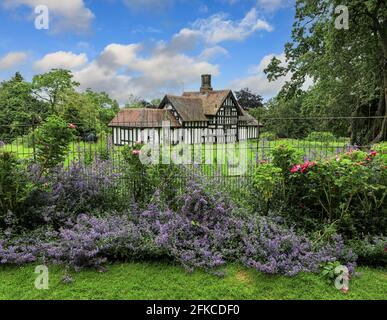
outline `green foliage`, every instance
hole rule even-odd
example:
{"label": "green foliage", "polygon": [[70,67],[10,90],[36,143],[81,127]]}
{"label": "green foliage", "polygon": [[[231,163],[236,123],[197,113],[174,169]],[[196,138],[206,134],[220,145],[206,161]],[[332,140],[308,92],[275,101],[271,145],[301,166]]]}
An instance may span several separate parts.
{"label": "green foliage", "polygon": [[147,172],[146,167],[141,161],[140,158],[142,144],[137,144],[131,147],[126,145],[122,151],[122,154],[124,163],[122,164],[124,171],[124,178],[128,182],[128,187],[135,201],[142,204],[148,200],[151,195],[151,180]]}
{"label": "green foliage", "polygon": [[238,91],[235,92],[236,99],[237,97],[238,102],[242,107],[243,108],[247,110],[251,109],[255,109],[262,108],[263,106],[263,97],[258,94],[254,94],[249,88],[245,88]]}
{"label": "green foliage", "polygon": [[354,240],[349,240],[348,244],[353,251],[357,254],[358,258],[358,264],[363,265],[376,266],[387,267],[387,236],[381,236],[379,237],[372,237],[374,238],[367,237],[364,239]]}
{"label": "green foliage", "polygon": [[70,142],[74,137],[73,129],[71,129],[67,123],[61,118],[56,116],[50,116],[36,131],[36,149],[37,159],[44,170],[55,167],[57,165],[63,162],[68,152]]}
{"label": "green foliage", "polygon": [[332,283],[341,273],[342,272],[336,272],[336,268],[341,266],[341,264],[339,261],[336,261],[332,262],[328,262],[323,265],[319,266],[321,267],[321,271],[320,273],[323,278],[325,278],[328,283]]}
{"label": "green foliage", "polygon": [[28,217],[28,212],[26,207],[25,209],[25,202],[29,194],[29,184],[27,176],[17,159],[12,153],[0,151],[0,229],[3,229],[7,227],[11,227],[18,222],[16,220],[23,220]]}
{"label": "green foliage", "polygon": [[48,116],[48,106],[43,102],[35,98],[32,94],[32,88],[30,83],[24,81],[23,77],[18,72],[10,80],[2,82],[0,85],[0,140],[8,143],[14,140],[16,137],[28,134],[32,127],[37,125]]}
{"label": "green foliage", "polygon": [[279,199],[278,195],[281,194],[281,190],[283,190],[283,184],[284,182],[282,169],[275,166],[271,164],[261,164],[254,169],[253,176],[253,185],[258,192],[262,195],[266,203],[268,203],[272,200],[275,195],[277,195],[276,200],[277,202]]}
{"label": "green foliage", "polygon": [[282,144],[277,146],[271,151],[271,152],[273,159],[273,165],[277,167],[282,169],[283,174],[286,175],[288,174],[290,168],[295,164],[299,162],[302,156],[301,152],[293,147],[287,144]]}
{"label": "green foliage", "polygon": [[374,145],[374,149],[377,153],[378,151],[378,156],[380,160],[380,162],[381,160],[386,167],[387,165],[387,142],[384,142]]}
{"label": "green foliage", "polygon": [[60,69],[52,69],[51,71],[44,74],[34,76],[32,81],[32,85],[33,91],[35,96],[49,104],[51,109],[51,113],[59,113],[63,105],[63,101],[66,95],[67,94],[75,91],[75,88],[79,86],[79,83],[73,80],[73,76],[71,72],[72,71]]}
{"label": "green foliage", "polygon": [[276,133],[269,131],[268,132],[264,132],[260,134],[260,139],[264,139],[268,141],[274,141],[278,139],[277,135],[276,134]]}
{"label": "green foliage", "polygon": [[310,133],[309,134],[306,138],[307,141],[311,141],[326,142],[330,142],[335,140],[335,136],[330,132],[319,132],[315,131]]}
{"label": "green foliage", "polygon": [[[152,104],[145,100],[140,97],[130,94],[128,100],[129,101],[125,104],[125,108],[146,108],[150,106]],[[157,102],[156,100],[155,102]]]}
{"label": "green foliage", "polygon": [[119,110],[119,106],[117,101],[113,100],[105,93],[96,93],[88,89],[85,93],[71,92],[67,93],[64,99],[63,106],[64,110],[62,116],[67,122],[77,124],[77,134],[84,139],[88,134],[93,134],[98,135],[104,132],[108,132],[108,123],[112,120]]}
{"label": "green foliage", "polygon": [[48,117],[53,115],[61,117],[66,121],[77,125],[76,134],[83,138],[91,133],[97,135],[103,132],[108,132],[108,124],[112,120],[119,110],[119,106],[117,102],[109,97],[105,92],[97,93],[90,90],[81,93],[74,90],[80,85],[73,80],[73,75],[69,70],[54,69],[49,72],[39,75],[33,77],[32,83],[26,82],[18,72],[11,79],[0,84],[0,140],[9,143],[22,136],[30,135],[36,127]]}
{"label": "green foliage", "polygon": [[[377,142],[387,138],[387,101],[386,97],[387,85],[387,36],[386,32],[387,16],[387,6],[385,1],[375,0],[329,0],[325,1],[297,0],[295,8],[296,12],[291,41],[285,45],[286,62],[275,57],[266,70],[269,79],[274,80],[291,73],[292,77],[283,87],[272,109],[292,114],[295,109],[299,114],[312,117],[321,116],[352,116],[357,117],[350,121],[344,120],[334,121],[327,119],[316,124],[320,127],[314,126],[314,130],[326,131],[331,130],[336,136],[345,136],[351,132],[351,142],[363,145],[370,142]],[[333,11],[339,4],[347,7],[349,11],[349,31],[335,27],[335,20],[340,17]],[[295,129],[294,121],[288,123],[274,124],[278,128],[277,133],[281,132],[294,134],[290,129]],[[304,93],[303,86],[308,78],[312,78],[315,85]],[[372,119],[360,119],[369,116],[379,116]],[[305,124],[300,124],[301,129],[305,128]]]}
{"label": "green foliage", "polygon": [[266,106],[267,110],[260,120],[263,123],[265,130],[275,133],[280,138],[304,139],[311,130],[316,127],[316,121],[303,118],[308,115],[302,111],[303,93],[299,96],[291,97],[292,98],[277,97],[270,100]]}
{"label": "green foliage", "polygon": [[141,152],[147,152],[142,149],[142,144],[137,144],[131,147],[125,146],[122,152],[124,163],[121,164],[124,170],[124,174],[123,179],[125,179],[127,183],[127,187],[137,203],[141,205],[145,204],[152,200],[157,192],[160,200],[164,203],[168,203],[173,207],[175,203],[169,203],[176,198],[176,196],[183,189],[184,183],[184,174],[178,166],[173,164],[143,164],[140,159]]}
{"label": "green foliage", "polygon": [[358,150],[344,155],[337,159],[322,162],[310,167],[304,172],[300,171],[290,174],[287,191],[290,201],[288,205],[289,213],[297,224],[307,231],[321,230],[324,224],[335,224],[338,232],[348,239],[361,239],[367,235],[379,235],[387,230],[387,181],[385,168],[379,156],[372,156]]}

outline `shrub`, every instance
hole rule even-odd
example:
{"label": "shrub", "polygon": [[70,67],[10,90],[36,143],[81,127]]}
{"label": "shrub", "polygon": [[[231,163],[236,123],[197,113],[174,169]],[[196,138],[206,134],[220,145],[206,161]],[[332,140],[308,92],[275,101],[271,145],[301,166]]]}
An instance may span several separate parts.
{"label": "shrub", "polygon": [[6,228],[15,228],[25,226],[31,221],[33,217],[29,215],[30,209],[29,203],[31,199],[31,195],[33,187],[30,183],[26,172],[21,164],[12,153],[0,151],[0,230]]}
{"label": "shrub", "polygon": [[281,168],[284,175],[287,176],[290,168],[295,164],[299,162],[302,157],[302,155],[300,151],[291,146],[287,144],[282,144],[280,145],[275,147],[271,152],[273,157],[272,161],[273,165],[279,168]]}
{"label": "shrub", "polygon": [[118,181],[118,176],[115,172],[115,169],[110,161],[104,161],[97,159],[91,165],[87,165],[82,162],[74,162],[67,168],[57,167],[47,174],[44,180],[46,203],[40,210],[45,221],[58,227],[69,218],[73,218],[82,213],[109,210],[114,210],[119,201],[117,201],[118,195],[114,189]]}
{"label": "shrub", "polygon": [[354,269],[356,257],[351,251],[346,249],[342,240],[340,237],[335,237],[333,245],[327,245],[315,249],[310,240],[303,236],[298,236],[293,230],[282,227],[277,223],[268,219],[255,219],[249,221],[246,226],[248,230],[243,238],[244,249],[242,260],[247,266],[252,267],[262,272],[274,274],[280,273],[285,275],[292,276],[300,272],[318,272],[321,264],[330,261],[339,261],[344,264],[353,272]]}
{"label": "shrub", "polygon": [[261,195],[267,206],[267,210],[269,208],[270,202],[273,199],[278,202],[283,198],[284,184],[284,180],[283,176],[282,169],[275,166],[271,164],[265,163],[266,164],[261,164],[256,167],[253,172],[253,185],[256,191]]}
{"label": "shrub", "polygon": [[17,241],[9,242],[0,239],[0,264],[15,264],[20,265],[30,263],[36,261],[37,257],[39,254],[39,246],[33,241]]}
{"label": "shrub", "polygon": [[152,195],[152,185],[151,178],[148,173],[147,169],[148,165],[143,164],[140,159],[141,148],[142,146],[141,144],[137,144],[131,147],[125,146],[122,152],[123,160],[121,167],[123,171],[123,178],[128,182],[127,188],[130,193],[135,201],[141,204],[147,203]]}
{"label": "shrub", "polygon": [[289,196],[289,215],[293,215],[293,219],[298,225],[302,224],[306,231],[314,231],[321,228],[326,224],[335,223],[338,232],[348,239],[361,239],[366,235],[380,235],[387,229],[387,189],[386,170],[375,153],[367,154],[359,151],[355,151],[334,159],[318,163],[306,163],[295,166],[291,169],[287,189]]}
{"label": "shrub", "polygon": [[272,132],[268,131],[270,132],[265,132],[260,134],[260,136],[259,136],[261,140],[266,139],[264,140],[270,141],[274,141],[278,139],[277,135],[275,134],[277,133]]}
{"label": "shrub", "polygon": [[316,132],[311,132],[306,138],[307,141],[312,141],[323,142],[328,143],[326,142],[331,142],[335,141],[335,136],[330,132],[318,132],[314,131]]}
{"label": "shrub", "polygon": [[74,138],[73,132],[75,127],[66,123],[62,118],[55,116],[50,116],[36,131],[36,140],[37,158],[41,166],[45,170],[54,167],[64,161],[68,151],[70,141]]}
{"label": "shrub", "polygon": [[189,271],[199,268],[209,270],[219,267],[225,264],[226,258],[237,256],[237,247],[235,242],[239,225],[238,220],[231,217],[232,206],[220,195],[214,195],[205,191],[201,185],[194,181],[190,181],[187,187],[185,194],[181,198],[181,210],[177,213],[170,212],[164,213],[163,219],[156,218],[156,223],[159,224],[159,231],[155,242],[167,251],[166,252],[185,267]]}
{"label": "shrub", "polygon": [[351,248],[358,256],[358,263],[362,265],[374,266],[387,267],[387,236],[376,236],[374,237],[366,237],[365,239],[357,240],[351,240],[347,243]]}
{"label": "shrub", "polygon": [[91,267],[100,268],[107,259],[106,257],[109,253],[112,246],[117,246],[116,241],[121,238],[125,238],[129,236],[130,227],[127,219],[116,216],[105,218],[90,217],[86,215],[79,215],[75,223],[69,223],[68,227],[61,228],[57,235],[57,240],[51,243],[46,243],[44,246],[45,258],[54,263],[64,263],[73,267],[77,270],[86,267]]}
{"label": "shrub", "polygon": [[123,170],[123,178],[127,184],[127,189],[135,201],[144,207],[151,201],[155,192],[157,192],[162,200],[167,203],[173,202],[176,197],[184,187],[187,175],[178,165],[172,164],[143,164],[140,159],[142,144],[137,144],[132,147],[126,146],[122,152],[123,154],[124,161],[121,165],[121,169]]}
{"label": "shrub", "polygon": [[374,147],[374,149],[378,154],[378,156],[384,165],[385,166],[387,166],[387,142],[382,142],[378,144],[377,143]]}

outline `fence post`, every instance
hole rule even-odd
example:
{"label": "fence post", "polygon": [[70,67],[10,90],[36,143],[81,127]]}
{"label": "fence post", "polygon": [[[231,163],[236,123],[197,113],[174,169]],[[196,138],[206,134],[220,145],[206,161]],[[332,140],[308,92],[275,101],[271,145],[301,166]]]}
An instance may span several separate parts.
{"label": "fence post", "polygon": [[35,117],[33,114],[32,119],[32,141],[33,153],[33,157],[35,163],[36,161],[36,149],[35,132],[36,127],[35,122]]}

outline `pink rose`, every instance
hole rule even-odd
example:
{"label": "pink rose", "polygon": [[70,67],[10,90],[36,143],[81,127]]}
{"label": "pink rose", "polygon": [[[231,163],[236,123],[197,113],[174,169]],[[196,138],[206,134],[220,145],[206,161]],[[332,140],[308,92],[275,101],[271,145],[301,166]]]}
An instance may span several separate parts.
{"label": "pink rose", "polygon": [[299,171],[301,169],[301,165],[299,164],[297,165],[295,165],[290,171],[291,173],[295,173]]}

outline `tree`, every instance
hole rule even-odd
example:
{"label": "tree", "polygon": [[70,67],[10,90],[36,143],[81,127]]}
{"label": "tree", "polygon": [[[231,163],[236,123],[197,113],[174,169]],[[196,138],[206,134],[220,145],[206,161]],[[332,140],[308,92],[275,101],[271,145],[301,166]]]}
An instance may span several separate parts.
{"label": "tree", "polygon": [[236,97],[240,105],[246,110],[259,108],[263,107],[263,97],[258,94],[254,94],[249,88],[245,88],[235,92]]}
{"label": "tree", "polygon": [[119,111],[120,109],[119,105],[117,101],[109,97],[108,93],[102,92],[98,93],[91,91],[93,90],[88,89],[85,94],[87,98],[91,101],[98,113],[98,118],[102,125],[106,127]]}
{"label": "tree", "polygon": [[[274,58],[266,70],[269,80],[273,80],[290,73],[292,79],[287,82],[280,92],[280,96],[286,99],[302,95],[302,86],[308,76],[314,80],[315,87],[308,92],[301,108],[311,114],[328,115],[339,115],[352,116],[353,120],[349,127],[352,142],[360,143],[377,142],[387,136],[387,7],[386,0],[296,0],[296,14],[292,32],[292,41],[285,45],[286,65]],[[338,28],[337,22],[342,18],[337,12],[343,9],[343,5],[348,8],[349,16],[349,30]],[[371,119],[357,119],[361,117],[371,117],[375,117]]]}
{"label": "tree", "polygon": [[77,124],[77,131],[79,136],[84,137],[90,134],[96,134],[107,130],[107,126],[109,123],[119,111],[119,106],[117,101],[113,100],[105,93],[96,93],[89,89],[85,93],[69,92],[64,96],[63,105],[63,114],[60,114],[67,122]]}
{"label": "tree", "polygon": [[17,72],[10,80],[2,82],[0,85],[0,139],[9,142],[18,136],[27,134],[33,125],[37,125],[48,116],[48,105],[41,101],[40,101],[33,96],[31,84],[25,81],[21,74]]}
{"label": "tree", "polygon": [[128,101],[125,105],[125,108],[146,108],[151,105],[150,104],[149,102],[140,97],[130,94]]}
{"label": "tree", "polygon": [[69,144],[74,137],[72,126],[68,124],[61,118],[57,116],[50,116],[37,130],[35,134],[36,140],[37,158],[41,165],[43,171],[54,167],[63,162],[69,150]]}
{"label": "tree", "polygon": [[161,100],[162,99],[159,98],[151,100],[149,108],[158,108],[161,102]]}
{"label": "tree", "polygon": [[73,76],[71,71],[60,69],[53,69],[49,72],[44,74],[34,76],[32,82],[32,86],[34,94],[40,99],[49,103],[51,111],[51,113],[58,113],[59,109],[62,104],[64,97],[68,92],[74,92],[79,85],[79,83],[73,80]]}

